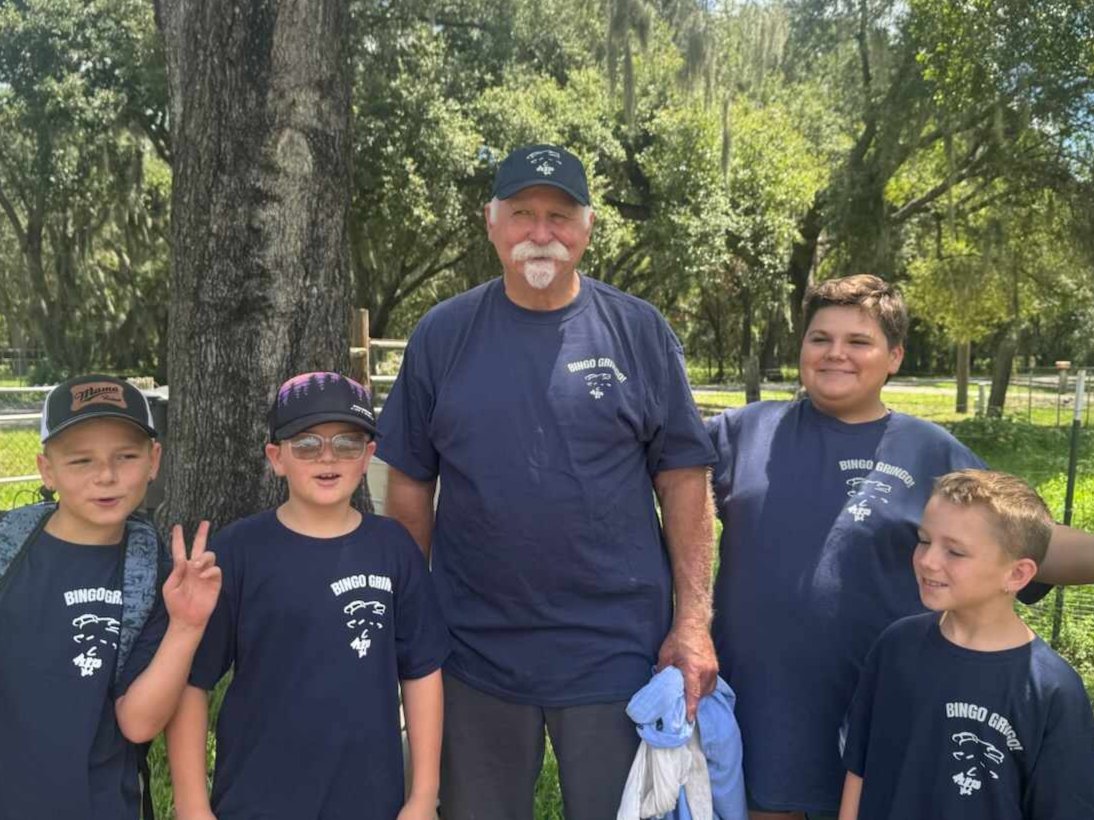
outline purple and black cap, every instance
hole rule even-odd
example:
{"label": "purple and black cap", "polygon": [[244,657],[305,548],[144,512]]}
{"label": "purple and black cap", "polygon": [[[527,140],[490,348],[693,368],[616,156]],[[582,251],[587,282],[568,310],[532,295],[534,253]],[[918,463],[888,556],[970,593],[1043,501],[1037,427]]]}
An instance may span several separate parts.
{"label": "purple and black cap", "polygon": [[59,384],[48,393],[43,405],[40,427],[40,437],[42,445],[64,430],[87,420],[103,418],[116,418],[131,422],[153,439],[157,436],[150,407],[147,399],[139,389],[125,381],[103,374],[90,374],[72,378]]}
{"label": "purple and black cap", "polygon": [[535,144],[514,149],[498,166],[494,180],[493,197],[500,200],[509,198],[525,188],[538,185],[544,185],[556,187],[564,191],[583,206],[591,205],[585,170],[580,160],[570,152],[560,147],[547,144]]}
{"label": "purple and black cap", "polygon": [[291,437],[308,428],[325,422],[340,421],[356,425],[375,437],[377,429],[371,394],[367,388],[352,379],[333,372],[311,372],[295,376],[281,385],[268,415],[269,439],[274,443]]}

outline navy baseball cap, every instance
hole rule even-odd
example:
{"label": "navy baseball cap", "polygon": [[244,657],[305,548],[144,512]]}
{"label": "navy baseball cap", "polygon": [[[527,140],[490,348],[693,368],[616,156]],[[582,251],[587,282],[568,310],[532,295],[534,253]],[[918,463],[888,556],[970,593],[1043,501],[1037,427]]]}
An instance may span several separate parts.
{"label": "navy baseball cap", "polygon": [[127,382],[107,375],[91,374],[72,378],[59,384],[48,393],[43,405],[40,427],[40,437],[42,445],[64,430],[81,422],[99,418],[116,418],[131,422],[153,438],[157,436],[148,400],[138,388]]}
{"label": "navy baseball cap", "polygon": [[546,185],[556,187],[564,191],[584,207],[591,204],[585,170],[580,160],[570,152],[560,147],[547,144],[538,144],[520,147],[512,151],[499,165],[495,175],[492,197],[501,200],[507,199],[525,188],[537,185]]}
{"label": "navy baseball cap", "polygon": [[325,422],[343,421],[360,427],[375,437],[377,429],[371,395],[368,389],[354,380],[334,372],[311,372],[298,375],[284,382],[279,388],[268,415],[269,439],[275,443],[293,436],[308,428]]}

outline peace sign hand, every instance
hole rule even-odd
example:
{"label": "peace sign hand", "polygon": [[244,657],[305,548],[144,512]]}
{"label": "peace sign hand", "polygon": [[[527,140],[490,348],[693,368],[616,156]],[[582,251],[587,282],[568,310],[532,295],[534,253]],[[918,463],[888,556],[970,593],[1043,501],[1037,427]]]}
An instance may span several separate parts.
{"label": "peace sign hand", "polygon": [[204,629],[217,602],[221,586],[222,576],[221,569],[215,565],[215,554],[206,550],[209,526],[209,521],[202,521],[197,530],[189,559],[187,559],[182,527],[176,524],[172,529],[171,548],[174,566],[163,587],[164,604],[172,622],[198,629]]}

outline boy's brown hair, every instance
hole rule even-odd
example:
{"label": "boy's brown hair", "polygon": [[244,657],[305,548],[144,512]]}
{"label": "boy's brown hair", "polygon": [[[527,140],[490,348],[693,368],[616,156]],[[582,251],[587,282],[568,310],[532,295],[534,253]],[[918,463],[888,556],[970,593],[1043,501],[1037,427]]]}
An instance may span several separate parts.
{"label": "boy's brown hair", "polygon": [[1039,565],[1044,559],[1053,530],[1053,521],[1048,507],[1038,494],[1024,481],[1014,476],[998,471],[967,469],[944,475],[935,482],[932,494],[956,505],[965,506],[979,505],[986,510],[1004,551],[1014,559],[1029,558]]}
{"label": "boy's brown hair", "polygon": [[803,327],[807,328],[815,314],[825,307],[852,306],[862,308],[879,323],[890,348],[903,344],[908,328],[909,320],[906,306],[900,291],[879,277],[869,274],[859,274],[829,280],[808,286],[803,302]]}

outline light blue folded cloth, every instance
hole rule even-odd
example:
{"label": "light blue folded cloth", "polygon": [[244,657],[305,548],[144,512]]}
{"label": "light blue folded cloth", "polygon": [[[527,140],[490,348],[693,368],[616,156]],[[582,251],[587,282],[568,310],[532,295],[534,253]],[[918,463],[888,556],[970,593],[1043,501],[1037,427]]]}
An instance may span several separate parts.
{"label": "light blue folded cloth", "polygon": [[[725,681],[719,677],[714,692],[700,700],[697,712],[699,743],[707,762],[714,816],[718,820],[748,820],[742,766],[742,744],[740,731],[734,716],[735,694]],[[688,743],[696,727],[687,722],[683,675],[678,668],[668,667],[653,676],[649,683],[636,693],[628,704],[627,713],[636,724],[639,736],[651,746],[658,748],[676,748]],[[693,820],[685,795],[685,789],[681,789],[677,809],[663,816],[667,820]]]}

